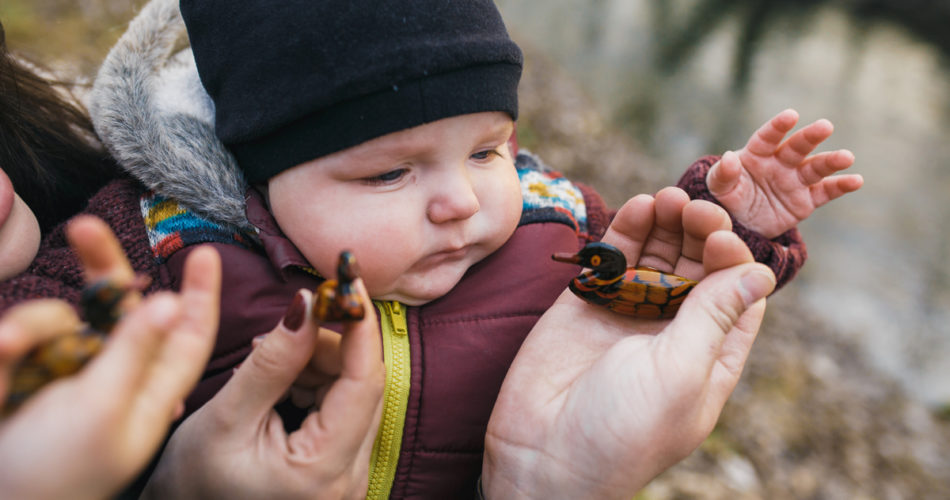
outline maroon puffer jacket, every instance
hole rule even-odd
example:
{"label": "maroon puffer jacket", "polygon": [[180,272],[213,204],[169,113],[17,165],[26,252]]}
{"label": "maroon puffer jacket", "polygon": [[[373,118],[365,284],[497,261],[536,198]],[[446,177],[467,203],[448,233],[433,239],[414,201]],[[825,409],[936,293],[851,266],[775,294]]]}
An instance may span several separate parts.
{"label": "maroon puffer jacket", "polygon": [[[391,491],[392,498],[447,498],[472,497],[481,466],[483,439],[489,415],[505,374],[527,333],[578,270],[549,260],[552,250],[567,251],[578,248],[587,241],[566,224],[549,222],[521,225],[507,244],[471,269],[449,294],[424,306],[408,308],[411,383],[396,474]],[[234,367],[249,354],[251,338],[274,328],[298,288],[314,288],[319,280],[299,269],[300,257],[259,204],[250,203],[248,218],[261,229],[267,255],[228,244],[214,244],[225,262],[222,292],[222,321],[211,361],[200,383],[187,402],[187,415],[206,401],[227,381]],[[186,247],[173,255],[164,266],[157,264],[147,238],[139,204],[144,188],[130,180],[113,181],[92,199],[86,212],[103,218],[117,234],[136,271],[153,277],[149,290],[178,289],[183,261],[193,247]],[[83,276],[73,253],[67,248],[61,227],[46,238],[34,263],[26,273],[0,285],[0,309],[22,300],[39,297],[60,297],[76,303]],[[804,260],[804,247],[794,230],[771,242],[738,226],[737,230],[759,260],[771,266],[782,283],[789,281]],[[587,206],[590,239],[600,239],[612,215],[595,192],[582,186]],[[704,177],[715,158],[709,157],[694,164],[679,183],[695,198],[706,197]]]}

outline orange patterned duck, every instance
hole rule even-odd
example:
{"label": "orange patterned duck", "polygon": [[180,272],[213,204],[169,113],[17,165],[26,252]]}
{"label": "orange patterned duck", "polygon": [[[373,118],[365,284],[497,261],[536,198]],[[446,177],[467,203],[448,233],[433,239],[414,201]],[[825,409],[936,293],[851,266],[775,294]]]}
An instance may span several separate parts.
{"label": "orange patterned duck", "polygon": [[10,391],[2,410],[3,414],[10,414],[32,395],[47,384],[58,378],[68,376],[77,372],[101,350],[107,336],[121,316],[120,303],[129,291],[143,289],[148,283],[146,278],[140,277],[127,286],[119,286],[110,280],[102,280],[87,285],[82,291],[79,306],[87,322],[79,331],[59,335],[35,347],[17,364],[10,385]]}
{"label": "orange patterned duck", "polygon": [[606,243],[596,242],[587,244],[578,254],[556,253],[552,257],[555,261],[580,265],[590,269],[584,271],[570,282],[569,287],[574,294],[591,304],[602,306],[621,314],[646,319],[669,319],[674,317],[681,304],[697,282],[677,275],[664,273],[650,267],[627,267],[626,258],[620,250]]}
{"label": "orange patterned duck", "polygon": [[328,279],[317,288],[314,296],[313,316],[320,322],[332,321],[359,321],[365,316],[364,304],[353,283],[359,277],[359,270],[355,258],[351,252],[345,250],[340,253],[337,269],[337,280]]}

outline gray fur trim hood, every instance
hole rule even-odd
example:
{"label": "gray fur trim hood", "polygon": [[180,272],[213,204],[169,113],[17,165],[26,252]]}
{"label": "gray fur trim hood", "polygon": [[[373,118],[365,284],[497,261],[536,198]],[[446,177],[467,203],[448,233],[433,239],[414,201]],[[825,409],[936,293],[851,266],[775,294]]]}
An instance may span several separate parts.
{"label": "gray fur trim hood", "polygon": [[214,130],[214,105],[201,84],[191,50],[173,51],[186,32],[180,13],[177,0],[152,0],[139,13],[103,62],[89,96],[90,114],[97,134],[119,164],[130,174],[156,193],[174,199],[192,211],[213,222],[240,229],[253,229],[245,215],[246,182],[234,159],[217,137]]}

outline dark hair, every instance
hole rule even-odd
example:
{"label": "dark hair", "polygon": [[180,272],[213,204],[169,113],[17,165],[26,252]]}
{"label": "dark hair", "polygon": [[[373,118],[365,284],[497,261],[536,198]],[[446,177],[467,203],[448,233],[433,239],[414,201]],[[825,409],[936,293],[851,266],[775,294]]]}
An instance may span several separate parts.
{"label": "dark hair", "polygon": [[7,49],[3,27],[0,23],[0,166],[10,178],[16,192],[34,212],[44,234],[64,220],[84,208],[87,199],[106,183],[117,176],[118,168],[97,139],[91,122],[84,108],[72,96],[64,83],[49,80],[39,75],[21,59],[12,55]]}

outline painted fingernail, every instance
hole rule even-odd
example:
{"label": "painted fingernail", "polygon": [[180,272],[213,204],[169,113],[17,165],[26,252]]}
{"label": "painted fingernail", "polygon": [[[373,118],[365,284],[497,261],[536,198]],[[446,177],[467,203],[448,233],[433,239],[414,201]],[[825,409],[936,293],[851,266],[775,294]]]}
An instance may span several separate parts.
{"label": "painted fingernail", "polygon": [[744,301],[746,306],[750,306],[757,301],[765,297],[774,290],[776,284],[774,274],[767,270],[759,269],[755,269],[746,273],[740,280],[740,292]]}
{"label": "painted fingernail", "polygon": [[300,292],[297,292],[291,304],[284,315],[283,324],[286,329],[293,332],[298,330],[303,324],[306,311],[306,306],[304,298]]}

